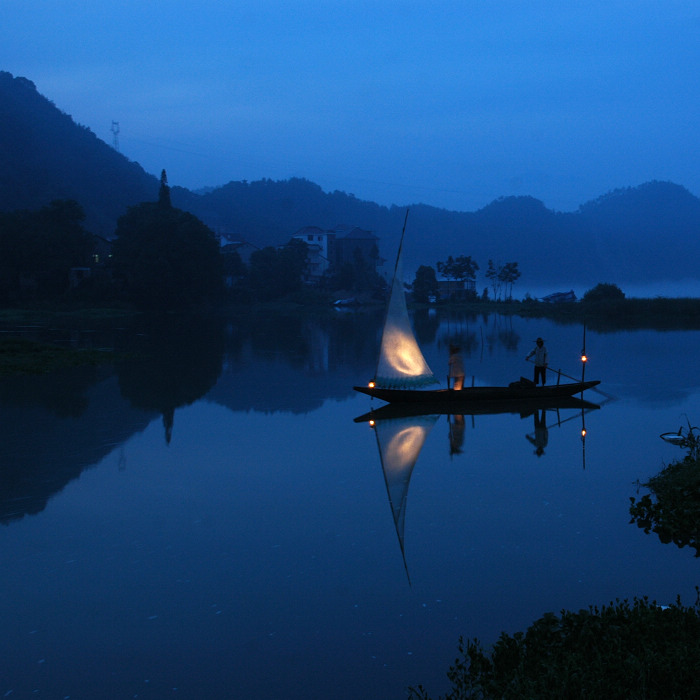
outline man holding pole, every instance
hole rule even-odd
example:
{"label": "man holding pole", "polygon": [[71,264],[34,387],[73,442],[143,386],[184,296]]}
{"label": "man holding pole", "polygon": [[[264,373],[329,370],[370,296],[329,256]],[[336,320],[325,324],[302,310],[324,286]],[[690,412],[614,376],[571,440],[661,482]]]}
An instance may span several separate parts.
{"label": "man holding pole", "polygon": [[535,366],[534,371],[534,383],[537,384],[540,377],[542,381],[542,385],[546,385],[546,371],[548,363],[548,353],[542,338],[538,337],[536,341],[536,347],[532,349],[525,359],[528,360],[534,356],[534,362]]}

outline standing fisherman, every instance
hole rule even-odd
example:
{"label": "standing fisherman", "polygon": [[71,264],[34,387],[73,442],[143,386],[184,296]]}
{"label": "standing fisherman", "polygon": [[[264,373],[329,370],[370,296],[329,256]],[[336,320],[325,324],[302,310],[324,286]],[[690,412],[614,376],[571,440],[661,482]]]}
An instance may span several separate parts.
{"label": "standing fisherman", "polygon": [[546,385],[546,370],[548,363],[548,353],[542,338],[538,337],[536,341],[536,347],[532,349],[525,359],[528,360],[534,356],[534,362],[535,366],[534,371],[534,383],[538,384],[538,378],[541,377],[542,385]]}

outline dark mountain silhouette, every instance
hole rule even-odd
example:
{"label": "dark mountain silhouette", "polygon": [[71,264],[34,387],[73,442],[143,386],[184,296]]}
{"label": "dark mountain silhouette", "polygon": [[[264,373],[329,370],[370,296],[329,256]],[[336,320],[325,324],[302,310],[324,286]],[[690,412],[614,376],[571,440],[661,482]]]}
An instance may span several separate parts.
{"label": "dark mountain silhouette", "polygon": [[[486,285],[483,275],[489,259],[497,263],[518,262],[522,275],[514,292],[533,287],[569,288],[577,285],[589,288],[600,282],[627,284],[698,277],[695,260],[700,252],[700,200],[682,186],[668,182],[651,182],[610,192],[580,206],[576,212],[557,212],[546,208],[542,202],[530,196],[501,198],[475,212],[455,212],[417,203],[386,207],[337,191],[328,193],[312,182],[297,178],[283,181],[232,182],[199,194],[173,185],[171,192],[173,205],[194,214],[220,234],[260,246],[284,244],[294,232],[308,224],[328,229],[344,223],[373,231],[379,237],[380,255],[393,261],[407,206],[411,208],[406,249],[406,273],[422,264],[434,266],[451,255],[469,255],[479,264],[478,289]],[[158,179],[110,147],[39,94],[31,81],[0,71],[0,210],[37,209],[57,198],[75,198],[86,210],[88,230],[108,238],[113,236],[117,219],[130,205],[157,199]]]}
{"label": "dark mountain silhouette", "polygon": [[39,209],[55,199],[76,199],[86,212],[86,227],[93,233],[107,237],[113,234],[117,218],[125,212],[127,206],[143,201],[157,199],[159,180],[100,140],[87,128],[78,125],[46,98],[39,94],[31,81],[0,71],[0,210]]}

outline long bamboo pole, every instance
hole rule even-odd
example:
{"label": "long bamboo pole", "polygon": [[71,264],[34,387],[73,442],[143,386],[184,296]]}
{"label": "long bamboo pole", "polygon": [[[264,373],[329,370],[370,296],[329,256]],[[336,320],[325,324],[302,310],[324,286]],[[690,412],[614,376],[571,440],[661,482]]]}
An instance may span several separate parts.
{"label": "long bamboo pole", "polygon": [[[560,370],[555,370],[548,366],[545,369],[570,379],[576,382],[583,381],[581,378],[581,380],[565,373]],[[613,396],[604,392],[596,387],[592,387],[591,390],[599,393],[609,399],[613,399]],[[526,360],[534,364],[534,360],[529,358]]]}

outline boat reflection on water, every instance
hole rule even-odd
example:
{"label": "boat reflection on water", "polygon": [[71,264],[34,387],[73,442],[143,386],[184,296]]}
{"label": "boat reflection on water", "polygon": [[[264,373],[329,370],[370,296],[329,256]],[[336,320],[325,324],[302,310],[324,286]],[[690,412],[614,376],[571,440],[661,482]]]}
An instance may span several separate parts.
{"label": "boat reflection on water", "polygon": [[459,414],[452,416],[448,416],[449,432],[450,455],[451,457],[456,454],[461,454],[464,440],[465,426],[466,424],[464,415]]}
{"label": "boat reflection on water", "polygon": [[[447,412],[446,405],[390,404],[379,407],[354,419],[356,423],[366,422],[373,428],[376,438],[389,501],[406,574],[410,585],[410,577],[406,560],[404,532],[408,490],[412,473],[428,436],[440,417],[446,415],[449,427],[449,457],[462,453],[467,416],[471,416],[473,428],[476,415],[517,414],[522,420],[532,415],[535,429],[524,437],[535,447],[534,453],[539,457],[544,455],[548,440],[549,426],[560,426],[572,420],[580,419],[584,470],[585,466],[585,415],[588,411],[599,409],[600,405],[576,398],[567,397],[546,404],[541,401],[497,402],[475,405],[471,402],[458,408],[458,413]],[[562,417],[562,410],[574,410],[573,415]],[[547,413],[553,414],[548,422]]]}
{"label": "boat reflection on water", "polygon": [[406,562],[404,543],[404,527],[408,489],[412,472],[427,437],[438,419],[439,415],[416,415],[418,416],[396,417],[368,421],[374,429],[376,437],[389,501],[403,560],[404,568],[410,584],[410,577]]}
{"label": "boat reflection on water", "polygon": [[534,412],[534,433],[526,435],[526,437],[536,448],[534,452],[538,457],[542,456],[544,453],[544,449],[548,443],[548,430],[546,416],[546,410],[542,409],[539,409]]}
{"label": "boat reflection on water", "polygon": [[356,423],[384,420],[392,418],[404,418],[425,415],[471,416],[500,414],[505,413],[516,414],[523,418],[533,415],[537,410],[556,411],[567,409],[577,409],[581,411],[597,410],[601,405],[581,399],[568,396],[549,400],[530,399],[511,401],[493,401],[454,403],[435,402],[411,403],[393,403],[380,406],[354,419]]}

